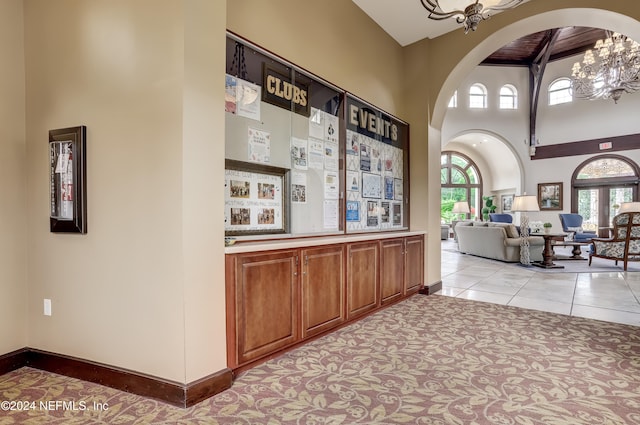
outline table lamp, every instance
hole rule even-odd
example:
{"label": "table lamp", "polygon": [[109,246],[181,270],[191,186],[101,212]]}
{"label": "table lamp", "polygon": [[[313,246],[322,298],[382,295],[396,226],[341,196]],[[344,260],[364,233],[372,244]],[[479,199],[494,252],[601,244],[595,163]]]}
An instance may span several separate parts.
{"label": "table lamp", "polygon": [[618,211],[618,214],[626,212],[640,212],[640,202],[624,202],[626,203],[622,203]]}
{"label": "table lamp", "polygon": [[457,214],[466,214],[470,212],[470,210],[469,205],[467,201],[461,201],[459,202],[455,202],[453,207],[452,209],[452,213]]}
{"label": "table lamp", "polygon": [[539,206],[537,198],[535,195],[528,195],[524,194],[519,196],[515,196],[512,205],[512,211],[522,213],[520,223],[521,228],[520,255],[520,263],[527,266],[531,265],[529,243],[529,221],[526,213],[532,211],[539,211]]}

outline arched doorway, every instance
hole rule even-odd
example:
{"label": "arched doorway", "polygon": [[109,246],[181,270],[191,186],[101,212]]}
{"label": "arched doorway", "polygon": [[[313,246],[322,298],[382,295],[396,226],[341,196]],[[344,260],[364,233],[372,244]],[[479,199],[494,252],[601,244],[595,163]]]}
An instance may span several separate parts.
{"label": "arched doorway", "polygon": [[[429,117],[426,132],[428,148],[423,152],[428,164],[428,194],[424,198],[414,197],[414,206],[418,211],[422,208],[428,208],[430,212],[428,216],[428,230],[434,233],[438,231],[440,219],[434,213],[433,205],[437,202],[440,195],[440,181],[437,174],[440,170],[439,161],[442,144],[442,127],[451,97],[465,76],[484,58],[502,46],[513,40],[530,33],[547,29],[572,25],[608,28],[625,34],[634,39],[640,39],[640,29],[635,18],[624,14],[624,10],[616,11],[584,7],[564,8],[557,6],[557,11],[553,5],[549,10],[511,23],[495,31],[465,52],[459,52],[461,59],[455,58],[455,63],[447,70],[443,70],[439,78],[429,80],[429,87],[439,87],[435,92],[435,100],[430,99],[427,108]],[[427,249],[427,282],[434,282],[440,279],[440,241],[436,238],[429,238]],[[521,190],[532,190],[533,183],[524,182],[524,173]],[[431,47],[438,49],[446,49],[444,37],[442,43]],[[419,93],[415,104],[421,105],[424,93]],[[519,151],[518,155],[526,162],[528,154]],[[422,130],[412,130],[418,138],[423,136]],[[429,88],[424,89],[429,93]]]}
{"label": "arched doorway", "polygon": [[597,156],[583,162],[576,168],[572,176],[571,212],[580,214],[583,218],[583,228],[590,230],[596,230],[603,237],[608,236],[608,230],[611,226],[611,222],[622,202],[638,201],[638,187],[640,179],[640,169],[636,163],[627,157],[609,154]]}

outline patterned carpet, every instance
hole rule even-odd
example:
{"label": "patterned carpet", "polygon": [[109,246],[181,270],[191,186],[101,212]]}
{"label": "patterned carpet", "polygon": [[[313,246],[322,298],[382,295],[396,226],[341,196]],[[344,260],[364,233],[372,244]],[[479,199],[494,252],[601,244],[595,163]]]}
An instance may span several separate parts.
{"label": "patterned carpet", "polygon": [[416,295],[369,317],[241,374],[231,389],[188,409],[181,409],[97,385],[25,367],[0,377],[0,401],[36,402],[22,411],[0,410],[0,424],[216,424],[251,425],[302,424],[311,425],[364,424],[561,425],[640,424],[640,328],[636,327],[448,297]]}

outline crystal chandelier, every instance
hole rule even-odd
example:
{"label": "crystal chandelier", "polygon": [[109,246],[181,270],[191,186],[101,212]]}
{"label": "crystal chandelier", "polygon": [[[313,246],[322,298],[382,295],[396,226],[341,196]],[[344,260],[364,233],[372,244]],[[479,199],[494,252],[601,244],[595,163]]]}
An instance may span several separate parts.
{"label": "crystal chandelier", "polygon": [[640,89],[640,82],[638,78],[640,70],[640,44],[621,34],[607,32],[607,37],[603,40],[598,40],[593,50],[587,50],[581,63],[576,61],[572,69],[572,88],[577,97],[585,99],[612,98],[616,104],[623,93],[632,93]]}
{"label": "crystal chandelier", "polygon": [[[465,34],[470,31],[475,31],[480,21],[488,19],[493,11],[513,8],[519,4],[524,0],[485,0],[485,6],[477,0],[470,5],[468,0],[420,0],[423,6],[429,13],[428,18],[435,20],[442,20],[457,16],[456,21],[464,26]],[[440,4],[443,3],[444,7]]]}

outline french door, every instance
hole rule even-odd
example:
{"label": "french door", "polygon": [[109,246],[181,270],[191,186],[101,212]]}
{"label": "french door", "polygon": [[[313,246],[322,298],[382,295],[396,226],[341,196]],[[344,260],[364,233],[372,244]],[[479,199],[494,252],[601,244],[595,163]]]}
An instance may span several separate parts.
{"label": "french door", "polygon": [[608,237],[612,222],[621,204],[625,202],[637,201],[640,195],[639,191],[640,177],[640,167],[629,158],[622,155],[604,154],[589,159],[578,166],[575,170],[572,177],[572,189],[571,212],[580,214],[583,218],[583,228],[596,231],[600,237]]}
{"label": "french door", "polygon": [[577,213],[583,217],[583,228],[586,230],[594,230],[602,237],[609,237],[609,230],[612,226],[612,221],[615,216],[620,205],[624,202],[632,202],[635,188],[631,185],[620,185],[618,186],[604,186],[577,188]]}

